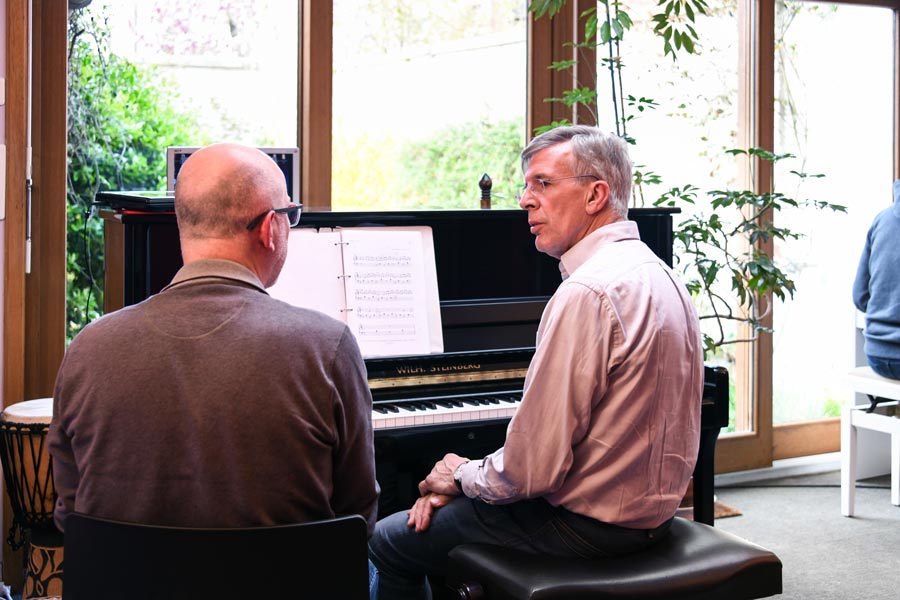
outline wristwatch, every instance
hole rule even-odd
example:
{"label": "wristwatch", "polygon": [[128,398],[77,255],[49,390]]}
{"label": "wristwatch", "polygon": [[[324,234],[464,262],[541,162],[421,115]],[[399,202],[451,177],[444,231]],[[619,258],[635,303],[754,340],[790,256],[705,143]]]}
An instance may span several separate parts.
{"label": "wristwatch", "polygon": [[462,469],[469,462],[468,460],[459,464],[455,470],[453,476],[454,482],[456,486],[460,493],[464,494],[461,481]]}

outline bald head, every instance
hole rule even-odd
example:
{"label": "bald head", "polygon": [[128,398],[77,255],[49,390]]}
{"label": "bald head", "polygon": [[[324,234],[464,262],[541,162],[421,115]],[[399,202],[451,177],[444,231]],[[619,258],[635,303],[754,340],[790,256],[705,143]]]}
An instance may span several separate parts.
{"label": "bald head", "polygon": [[230,143],[209,145],[193,153],[179,171],[175,192],[175,207],[179,230],[183,239],[225,239],[242,235],[247,223],[256,215],[269,208],[284,206],[287,202],[285,177],[272,159],[258,149]]}
{"label": "bald head", "polygon": [[[186,160],[179,173],[175,191],[175,207],[184,264],[205,259],[221,259],[239,263],[253,270],[265,287],[272,285],[277,279],[286,258],[289,227],[287,215],[273,213],[270,209],[286,207],[289,203],[284,175],[273,160],[258,149],[239,145],[222,143],[205,147],[195,152]],[[253,229],[248,230],[246,225],[259,215],[263,215]]]}

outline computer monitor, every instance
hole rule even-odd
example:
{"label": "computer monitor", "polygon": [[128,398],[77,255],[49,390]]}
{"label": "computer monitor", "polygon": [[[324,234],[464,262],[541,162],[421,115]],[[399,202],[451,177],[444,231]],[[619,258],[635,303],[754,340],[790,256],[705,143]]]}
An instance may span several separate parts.
{"label": "computer monitor", "polygon": [[[288,195],[293,203],[301,203],[299,189],[300,157],[298,147],[261,147],[258,149],[271,157],[282,171],[285,177]],[[199,149],[199,147],[167,147],[167,190],[174,190],[178,172],[185,161],[192,153]]]}

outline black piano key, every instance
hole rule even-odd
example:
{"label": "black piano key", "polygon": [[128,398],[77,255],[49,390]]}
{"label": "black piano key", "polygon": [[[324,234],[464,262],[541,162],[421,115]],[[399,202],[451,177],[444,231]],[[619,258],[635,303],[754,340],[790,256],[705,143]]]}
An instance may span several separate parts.
{"label": "black piano key", "polygon": [[382,414],[387,414],[389,411],[387,407],[382,406],[378,405],[373,405],[373,410]]}

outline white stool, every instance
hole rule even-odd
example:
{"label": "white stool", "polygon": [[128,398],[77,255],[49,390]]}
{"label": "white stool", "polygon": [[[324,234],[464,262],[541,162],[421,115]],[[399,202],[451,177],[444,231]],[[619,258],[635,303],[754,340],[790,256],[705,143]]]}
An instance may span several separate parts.
{"label": "white stool", "polygon": [[869,366],[853,368],[847,376],[847,382],[854,392],[880,399],[878,404],[849,406],[844,408],[841,424],[841,511],[844,516],[853,516],[856,475],[857,428],[862,428],[890,434],[891,444],[891,503],[900,507],[900,381],[882,377],[874,373]]}

